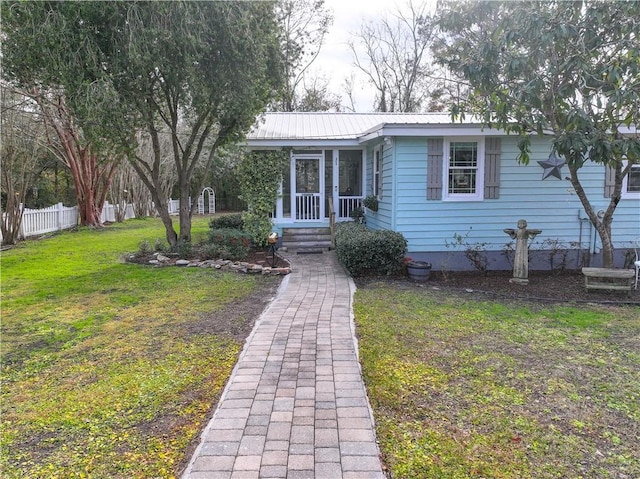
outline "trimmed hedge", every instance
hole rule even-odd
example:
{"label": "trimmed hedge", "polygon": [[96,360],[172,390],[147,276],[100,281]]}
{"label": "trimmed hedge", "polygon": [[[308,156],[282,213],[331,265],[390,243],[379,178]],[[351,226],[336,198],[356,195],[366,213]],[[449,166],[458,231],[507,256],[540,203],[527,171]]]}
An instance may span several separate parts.
{"label": "trimmed hedge", "polygon": [[227,229],[244,230],[244,224],[241,213],[235,213],[233,214],[229,214],[217,217],[212,219],[209,224],[210,229],[214,230],[221,229]]}
{"label": "trimmed hedge", "polygon": [[206,252],[209,257],[216,258],[234,260],[241,260],[247,258],[250,248],[251,237],[246,233],[235,229],[227,228],[225,229],[214,229],[209,231],[209,242],[206,246]]}
{"label": "trimmed hedge", "polygon": [[407,241],[401,233],[385,230],[370,230],[364,225],[351,222],[337,224],[336,231],[336,252],[339,260],[352,276],[358,276],[364,274],[392,274],[401,270],[403,260],[407,251]]}

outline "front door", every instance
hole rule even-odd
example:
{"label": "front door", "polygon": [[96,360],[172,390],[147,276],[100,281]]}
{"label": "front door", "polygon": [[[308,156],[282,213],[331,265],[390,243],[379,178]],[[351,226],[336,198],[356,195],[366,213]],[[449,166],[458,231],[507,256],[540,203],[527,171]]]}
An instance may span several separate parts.
{"label": "front door", "polygon": [[324,191],[324,173],[323,156],[316,154],[306,154],[302,155],[296,155],[292,164],[292,190],[295,194],[292,202],[295,221],[317,221],[324,218],[324,204],[322,191]]}

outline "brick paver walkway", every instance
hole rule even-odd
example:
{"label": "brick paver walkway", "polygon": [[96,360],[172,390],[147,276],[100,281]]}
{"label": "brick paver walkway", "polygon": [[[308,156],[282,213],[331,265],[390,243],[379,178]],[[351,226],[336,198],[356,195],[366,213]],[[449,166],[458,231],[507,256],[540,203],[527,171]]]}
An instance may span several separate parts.
{"label": "brick paver walkway", "polygon": [[291,256],[293,271],[284,282],[279,294],[262,316],[250,336],[213,417],[203,433],[200,443],[182,479],[245,479],[253,478],[384,479],[379,459],[372,419],[360,371],[352,325],[351,300],[353,284],[335,258],[335,252],[321,254]]}

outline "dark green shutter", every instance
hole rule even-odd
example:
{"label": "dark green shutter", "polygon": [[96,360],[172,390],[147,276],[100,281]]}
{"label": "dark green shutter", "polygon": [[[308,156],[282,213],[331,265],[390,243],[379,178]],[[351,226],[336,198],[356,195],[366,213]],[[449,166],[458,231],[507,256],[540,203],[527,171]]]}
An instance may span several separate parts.
{"label": "dark green shutter", "polygon": [[443,177],[443,138],[433,138],[428,140],[427,174],[427,200],[442,200]]}
{"label": "dark green shutter", "polygon": [[615,184],[615,169],[607,165],[605,168],[604,194],[604,198],[609,198],[613,195]]}
{"label": "dark green shutter", "polygon": [[500,184],[500,171],[501,149],[501,139],[498,137],[487,137],[485,143],[485,162],[484,185],[484,199],[498,199],[500,194],[499,190]]}

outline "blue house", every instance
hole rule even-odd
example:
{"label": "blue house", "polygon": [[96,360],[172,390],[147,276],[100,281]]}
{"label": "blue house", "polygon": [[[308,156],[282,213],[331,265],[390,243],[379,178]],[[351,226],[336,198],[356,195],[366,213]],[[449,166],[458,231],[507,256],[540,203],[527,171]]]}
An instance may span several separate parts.
{"label": "blue house", "polygon": [[[453,123],[448,113],[405,114],[389,113],[265,113],[247,137],[247,146],[252,150],[289,149],[291,161],[273,217],[275,230],[286,234],[300,228],[326,228],[329,224],[330,200],[334,206],[336,221],[348,221],[352,211],[361,206],[364,196],[373,195],[378,199],[378,211],[366,210],[366,226],[375,229],[388,229],[402,233],[408,241],[408,255],[415,259],[430,261],[435,267],[456,270],[473,269],[468,255],[475,249],[489,260],[489,269],[509,269],[513,242],[503,229],[515,227],[520,218],[526,219],[530,228],[543,230],[531,244],[531,268],[538,269],[599,265],[600,242],[566,176],[568,171],[559,169],[560,177],[550,176],[543,180],[544,168],[537,162],[548,160],[551,152],[550,139],[536,137],[532,139],[531,162],[527,165],[518,164],[517,138],[473,122]],[[640,240],[640,165],[636,165],[623,184],[623,196],[614,216],[613,237],[617,251],[616,266],[623,267],[624,253]],[[607,208],[612,190],[611,174],[602,166],[588,161],[580,171],[582,183],[596,210]]]}

